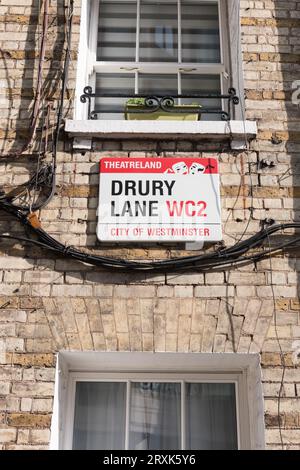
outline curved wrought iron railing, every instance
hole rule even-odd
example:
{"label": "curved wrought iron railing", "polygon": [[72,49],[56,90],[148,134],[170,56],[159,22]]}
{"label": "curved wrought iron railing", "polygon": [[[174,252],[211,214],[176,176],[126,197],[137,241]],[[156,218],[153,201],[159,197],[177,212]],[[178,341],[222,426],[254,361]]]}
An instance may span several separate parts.
{"label": "curved wrought iron railing", "polygon": [[[232,118],[233,112],[233,107],[239,104],[239,99],[234,88],[230,88],[227,94],[220,94],[214,93],[206,94],[202,93],[198,94],[180,94],[169,96],[162,94],[148,95],[150,94],[136,94],[129,95],[122,93],[109,93],[93,92],[92,87],[86,85],[80,98],[81,103],[87,104],[88,108],[88,119],[97,119],[100,115],[105,114],[126,113],[126,108],[121,106],[112,108],[108,107],[96,107],[92,109],[96,98],[117,98],[121,99],[140,98],[144,99],[143,105],[130,108],[130,113],[138,114],[153,113],[159,110],[172,113],[185,113],[189,112],[198,113],[198,115],[207,114],[219,115],[222,120],[228,121]],[[185,104],[184,107],[177,106],[175,102],[177,99],[214,100],[220,100],[222,107],[205,107],[200,105],[190,104]]]}

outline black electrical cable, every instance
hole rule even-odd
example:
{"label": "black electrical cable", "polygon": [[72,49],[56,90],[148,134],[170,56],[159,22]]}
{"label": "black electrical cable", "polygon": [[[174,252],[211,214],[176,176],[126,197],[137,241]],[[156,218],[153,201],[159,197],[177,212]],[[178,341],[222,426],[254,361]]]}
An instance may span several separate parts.
{"label": "black electrical cable", "polygon": [[[275,334],[279,348],[281,361],[282,371],[279,391],[278,394],[278,402],[277,406],[278,424],[279,432],[281,444],[282,449],[284,450],[284,443],[282,430],[281,411],[281,399],[283,395],[284,384],[284,380],[286,369],[286,363],[283,350],[280,339],[278,329],[277,314],[275,293],[273,279],[273,270],[272,259],[270,255],[269,259],[270,267],[270,284],[272,293],[273,305],[273,314],[274,322]],[[271,245],[269,235],[268,237],[268,241],[269,249]]]}
{"label": "black electrical cable", "polygon": [[[90,255],[70,247],[65,247],[61,250],[56,247],[50,245],[33,239],[11,235],[1,234],[0,238],[20,241],[33,244],[42,248],[45,248],[58,254],[68,257],[96,266],[108,268],[116,267],[119,268],[123,267],[127,269],[131,269],[138,271],[156,270],[155,265],[156,262],[148,263],[141,262],[136,266],[132,267],[132,262],[128,262],[124,260],[114,259]],[[300,242],[300,237],[292,241],[281,245],[273,249],[266,251],[247,257],[240,257],[239,259],[231,260],[225,260],[219,263],[201,263],[201,265],[194,264],[190,266],[184,266],[180,268],[176,267],[176,266],[172,269],[161,266],[161,271],[174,271],[184,269],[193,268],[198,271],[205,272],[210,272],[218,270],[227,270],[234,266],[245,264],[253,263],[266,258],[270,256],[270,254],[283,250],[293,244],[293,248],[300,247],[300,244],[295,246],[295,243]],[[177,262],[179,258],[175,258],[174,261]]]}
{"label": "black electrical cable", "polygon": [[289,241],[272,248],[264,249],[258,253],[254,253],[246,256],[250,251],[262,247],[263,243],[274,233],[287,229],[300,229],[300,223],[291,223],[274,225],[264,229],[247,239],[240,242],[229,248],[222,248],[217,251],[204,254],[169,259],[156,261],[131,261],[122,259],[99,256],[84,252],[70,246],[66,246],[51,236],[38,225],[39,223],[37,219],[33,223],[30,218],[11,203],[10,201],[0,200],[0,208],[15,217],[35,235],[37,239],[15,236],[6,234],[0,235],[0,238],[9,238],[36,245],[50,250],[60,255],[93,265],[109,269],[113,269],[137,271],[157,271],[161,272],[176,271],[191,269],[201,272],[210,271],[214,271],[217,269],[227,270],[234,266],[252,262],[253,263],[265,258],[275,253],[291,247],[298,247],[300,242],[299,236]]}
{"label": "black electrical cable", "polygon": [[[64,100],[66,92],[70,60],[71,42],[73,21],[74,1],[70,0],[67,21],[67,45],[65,53],[62,75],[62,84],[57,114],[52,153],[52,161],[50,164],[46,164],[40,168],[38,168],[36,174],[27,182],[21,185],[19,189],[21,191],[33,189],[35,185],[41,187],[46,185],[51,187],[50,193],[45,200],[36,203],[31,206],[16,205],[15,207],[27,213],[38,210],[46,206],[54,196],[56,185],[57,152],[59,139],[62,128],[62,123],[64,107]],[[11,200],[18,198],[18,188],[16,188],[11,192],[14,196]],[[0,194],[0,199],[10,199],[9,194],[5,195]],[[47,176],[46,181],[42,181],[41,177],[45,172]]]}
{"label": "black electrical cable", "polygon": [[40,209],[46,206],[50,201],[53,197],[55,192],[56,186],[56,178],[57,156],[57,152],[59,139],[61,131],[61,126],[63,114],[65,93],[68,79],[69,66],[70,60],[71,40],[72,34],[73,16],[74,4],[73,0],[70,0],[69,9],[67,28],[68,28],[67,39],[67,48],[65,52],[65,56],[62,77],[62,85],[59,104],[58,108],[56,126],[54,134],[53,150],[52,161],[52,174],[51,191],[47,198],[42,202],[32,207],[33,211]]}
{"label": "black electrical cable", "polygon": [[[36,174],[31,177],[29,181],[21,185],[16,187],[8,193],[0,195],[0,199],[9,201],[13,201],[26,191],[29,191],[37,186],[38,189],[51,184],[52,174],[51,164],[48,163],[40,167]],[[14,206],[20,210],[28,211],[29,208],[19,205]]]}

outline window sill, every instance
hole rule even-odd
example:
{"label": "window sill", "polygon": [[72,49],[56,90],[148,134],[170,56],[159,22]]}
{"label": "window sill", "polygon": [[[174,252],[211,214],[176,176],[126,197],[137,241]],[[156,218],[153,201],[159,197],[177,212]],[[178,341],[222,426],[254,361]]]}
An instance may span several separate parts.
{"label": "window sill", "polygon": [[72,137],[74,137],[74,147],[80,148],[80,141],[85,149],[92,138],[97,137],[117,139],[151,138],[152,139],[178,139],[205,140],[209,139],[218,141],[231,140],[231,149],[241,149],[245,147],[245,136],[247,141],[254,139],[257,134],[257,125],[255,121],[197,121],[193,122],[175,121],[148,121],[88,120],[66,120],[65,127],[65,131]]}

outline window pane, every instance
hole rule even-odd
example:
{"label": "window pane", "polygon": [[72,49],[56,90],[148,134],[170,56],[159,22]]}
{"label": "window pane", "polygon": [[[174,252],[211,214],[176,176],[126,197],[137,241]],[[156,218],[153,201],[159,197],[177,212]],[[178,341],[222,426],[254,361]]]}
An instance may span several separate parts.
{"label": "window pane", "polygon": [[186,385],[186,448],[194,450],[222,450],[237,449],[236,401],[234,384],[208,383],[191,383]]}
{"label": "window pane", "polygon": [[138,450],[142,449],[147,450],[173,450],[180,449],[180,430],[181,426],[180,413],[180,384],[176,383],[131,383],[131,403],[130,426],[130,449]]}
{"label": "window pane", "polygon": [[[186,74],[181,74],[182,94],[214,94],[221,93],[220,80],[220,75],[208,75]],[[212,113],[209,114],[201,114],[201,120],[206,121],[217,120],[221,120],[221,114],[213,114],[213,109],[222,110],[222,104],[221,99],[216,98],[210,99],[201,98],[197,99],[193,98],[187,98],[180,101],[184,104],[188,104],[195,103],[200,104],[204,108],[212,110]]]}
{"label": "window pane", "polygon": [[[124,94],[129,96],[134,96],[134,74],[113,74],[110,73],[106,74],[97,74],[96,79],[96,92],[103,94]],[[115,120],[124,120],[124,114],[125,104],[128,98],[109,98],[98,97],[95,101],[95,106],[98,112],[98,119]]]}
{"label": "window pane", "polygon": [[115,2],[101,1],[99,7],[98,39],[97,56],[97,61],[134,61],[136,49],[136,24],[137,10],[136,1],[117,1]]}
{"label": "window pane", "polygon": [[140,50],[139,57],[140,61],[165,62],[177,62],[178,53],[177,34],[178,25],[177,14],[177,2],[155,1],[150,1],[141,0],[141,6],[140,29]]}
{"label": "window pane", "polygon": [[173,74],[139,74],[139,94],[146,94],[153,95],[157,94],[162,95],[177,95],[178,93],[177,82],[178,84],[177,75]]}
{"label": "window pane", "polygon": [[77,382],[76,387],[75,409],[73,443],[73,449],[84,450],[103,450],[124,449],[125,435],[125,407],[126,383],[84,382]]}
{"label": "window pane", "polygon": [[221,63],[220,48],[219,25],[218,5],[210,2],[195,2],[188,0],[183,0],[181,8],[182,24],[182,62],[213,63]]}

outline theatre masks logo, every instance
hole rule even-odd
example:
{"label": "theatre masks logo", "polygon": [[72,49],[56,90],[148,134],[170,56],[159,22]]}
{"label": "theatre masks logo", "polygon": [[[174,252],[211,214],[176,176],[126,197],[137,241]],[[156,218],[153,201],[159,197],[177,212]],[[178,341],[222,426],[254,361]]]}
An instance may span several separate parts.
{"label": "theatre masks logo", "polygon": [[179,162],[174,164],[164,172],[168,174],[172,174],[189,175],[187,174],[194,175],[202,174],[206,171],[206,167],[201,164],[197,162],[193,162],[190,166],[189,168],[186,163],[187,162]]}

